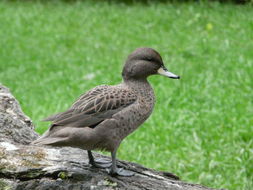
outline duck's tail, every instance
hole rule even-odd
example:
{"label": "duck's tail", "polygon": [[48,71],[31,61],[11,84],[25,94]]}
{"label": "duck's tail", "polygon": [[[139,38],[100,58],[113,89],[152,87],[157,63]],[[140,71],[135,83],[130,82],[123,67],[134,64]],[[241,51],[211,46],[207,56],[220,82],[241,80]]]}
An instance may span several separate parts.
{"label": "duck's tail", "polygon": [[68,138],[69,137],[55,137],[51,136],[49,130],[47,131],[40,137],[36,140],[30,143],[33,145],[44,145],[59,146],[64,146],[64,142],[66,142]]}
{"label": "duck's tail", "polygon": [[59,146],[64,146],[64,143],[65,145],[68,138],[66,137],[67,138],[51,137],[46,138],[40,137],[40,138],[36,140],[31,143],[33,145],[44,145]]}

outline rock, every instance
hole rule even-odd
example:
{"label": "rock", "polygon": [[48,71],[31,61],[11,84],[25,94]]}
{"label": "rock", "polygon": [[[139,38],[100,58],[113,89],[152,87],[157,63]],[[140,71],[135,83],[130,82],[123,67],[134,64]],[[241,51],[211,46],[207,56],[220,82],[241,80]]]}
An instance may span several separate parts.
{"label": "rock", "polygon": [[[67,147],[63,148],[41,147],[29,145],[29,142],[34,140],[39,136],[33,131],[34,127],[31,121],[22,111],[18,103],[6,87],[0,86],[0,159],[0,189],[31,190],[51,190],[49,189],[60,190],[109,190],[125,189],[138,190],[140,189],[151,190],[157,189],[162,190],[210,190],[210,188],[198,185],[187,183],[179,180],[177,176],[168,172],[157,171],[149,169],[137,164],[124,161],[118,161],[119,166],[135,172],[135,176],[131,177],[111,177],[105,169],[94,168],[89,165],[86,151],[80,149]],[[111,159],[108,157],[93,153],[96,158],[101,157]]]}
{"label": "rock", "polygon": [[32,141],[38,138],[38,134],[34,131],[34,127],[30,118],[25,115],[21,109],[19,104],[18,102],[10,92],[9,89],[0,84],[0,139],[3,141],[16,143],[23,144],[28,144]]}

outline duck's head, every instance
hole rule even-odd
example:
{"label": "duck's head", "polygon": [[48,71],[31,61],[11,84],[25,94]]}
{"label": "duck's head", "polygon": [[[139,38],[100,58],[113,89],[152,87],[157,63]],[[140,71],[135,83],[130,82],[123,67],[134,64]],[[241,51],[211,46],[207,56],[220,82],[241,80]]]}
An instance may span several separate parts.
{"label": "duck's head", "polygon": [[174,79],[179,79],[180,77],[168,71],[164,65],[164,64],[160,55],[158,52],[151,48],[138,48],[128,56],[123,69],[122,74],[124,80],[128,80],[135,79],[135,80],[146,79],[148,76],[157,74],[165,76]]}

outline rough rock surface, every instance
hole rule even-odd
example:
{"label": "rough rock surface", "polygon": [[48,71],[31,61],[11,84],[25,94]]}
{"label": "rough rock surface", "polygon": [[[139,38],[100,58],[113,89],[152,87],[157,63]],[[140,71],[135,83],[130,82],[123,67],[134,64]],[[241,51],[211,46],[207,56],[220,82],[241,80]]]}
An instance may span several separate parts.
{"label": "rough rock surface", "polygon": [[0,84],[0,138],[3,142],[3,140],[16,143],[23,144],[28,144],[32,141],[38,138],[38,134],[34,131],[34,127],[30,118],[25,115],[22,111],[18,102],[10,92],[9,89]]}
{"label": "rough rock surface", "polygon": [[[0,85],[0,172],[0,190],[10,189],[21,190],[52,190],[99,190],[128,189],[135,190],[139,189],[152,190],[156,189],[161,190],[165,189],[170,190],[208,190],[209,188],[198,185],[187,183],[179,180],[171,173],[152,170],[136,164],[123,161],[118,161],[119,166],[135,172],[135,176],[131,177],[110,177],[105,169],[98,169],[89,166],[86,151],[74,148],[67,147],[63,148],[41,147],[29,145],[30,142],[39,136],[34,132],[32,122],[28,117],[24,115],[18,103],[10,93],[8,89]],[[96,158],[100,157],[109,158],[98,154],[94,154]]]}

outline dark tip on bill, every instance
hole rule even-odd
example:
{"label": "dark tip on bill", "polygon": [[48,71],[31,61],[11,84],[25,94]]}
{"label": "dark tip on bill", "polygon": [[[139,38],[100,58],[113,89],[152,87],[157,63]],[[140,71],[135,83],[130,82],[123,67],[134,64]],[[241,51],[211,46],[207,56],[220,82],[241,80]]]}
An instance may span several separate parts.
{"label": "dark tip on bill", "polygon": [[174,76],[176,77],[172,76],[174,77],[170,77],[168,78],[176,79],[180,79],[180,76]]}

